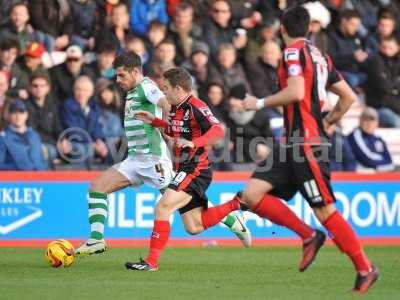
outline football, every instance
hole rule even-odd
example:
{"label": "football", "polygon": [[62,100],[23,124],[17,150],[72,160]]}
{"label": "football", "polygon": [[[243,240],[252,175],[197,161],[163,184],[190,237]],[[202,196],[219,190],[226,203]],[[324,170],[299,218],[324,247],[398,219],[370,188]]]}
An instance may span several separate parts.
{"label": "football", "polygon": [[47,247],[45,255],[47,260],[52,267],[57,268],[61,266],[68,267],[73,264],[75,259],[74,252],[74,248],[72,244],[66,240],[62,239],[58,239],[49,243]]}

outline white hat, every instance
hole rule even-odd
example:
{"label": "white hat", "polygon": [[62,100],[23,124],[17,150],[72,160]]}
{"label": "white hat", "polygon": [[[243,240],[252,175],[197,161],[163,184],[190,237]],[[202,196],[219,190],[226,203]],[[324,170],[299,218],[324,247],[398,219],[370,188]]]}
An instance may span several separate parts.
{"label": "white hat", "polygon": [[321,25],[325,29],[329,24],[331,20],[331,16],[329,10],[322,4],[318,1],[316,2],[310,2],[303,4],[303,7],[306,8],[310,16],[310,20],[313,21],[318,21]]}
{"label": "white hat", "polygon": [[77,58],[81,58],[83,55],[82,49],[79,46],[75,45],[70,45],[66,50],[66,55],[68,58],[72,57]]}

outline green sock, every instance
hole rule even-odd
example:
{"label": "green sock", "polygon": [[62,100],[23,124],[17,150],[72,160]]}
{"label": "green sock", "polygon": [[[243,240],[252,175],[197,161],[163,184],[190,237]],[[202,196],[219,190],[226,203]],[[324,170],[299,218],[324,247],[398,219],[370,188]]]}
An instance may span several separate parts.
{"label": "green sock", "polygon": [[104,227],[105,221],[107,217],[107,194],[98,192],[91,191],[89,194],[89,220],[91,233],[90,238],[97,240],[102,240],[104,237]]}
{"label": "green sock", "polygon": [[235,222],[235,217],[231,214],[229,214],[229,216],[228,214],[222,222],[223,223],[230,228],[232,227]]}

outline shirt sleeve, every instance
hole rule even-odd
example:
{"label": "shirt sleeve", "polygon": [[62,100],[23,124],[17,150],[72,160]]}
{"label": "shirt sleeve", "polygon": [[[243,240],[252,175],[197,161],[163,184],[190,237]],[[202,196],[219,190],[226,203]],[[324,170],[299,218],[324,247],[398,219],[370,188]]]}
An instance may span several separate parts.
{"label": "shirt sleeve", "polygon": [[147,98],[147,100],[156,105],[158,104],[159,100],[165,96],[161,90],[157,87],[157,85],[151,82],[147,82],[142,84],[143,89],[145,97]]}
{"label": "shirt sleeve", "polygon": [[193,142],[196,147],[197,148],[215,144],[218,140],[224,137],[224,130],[220,122],[212,113],[209,107],[205,104],[203,105],[194,107],[193,112],[194,112],[194,116],[196,120],[199,124],[202,134],[201,136],[193,140]]}
{"label": "shirt sleeve", "polygon": [[341,75],[337,70],[333,64],[333,63],[330,57],[328,56],[326,56],[326,57],[328,64],[328,83],[327,81],[328,87],[342,80],[343,79]]}
{"label": "shirt sleeve", "polygon": [[302,76],[304,75],[303,70],[303,66],[301,60],[301,54],[302,56],[300,49],[294,48],[286,48],[284,51],[283,59],[285,68],[287,73],[288,77],[298,76]]}

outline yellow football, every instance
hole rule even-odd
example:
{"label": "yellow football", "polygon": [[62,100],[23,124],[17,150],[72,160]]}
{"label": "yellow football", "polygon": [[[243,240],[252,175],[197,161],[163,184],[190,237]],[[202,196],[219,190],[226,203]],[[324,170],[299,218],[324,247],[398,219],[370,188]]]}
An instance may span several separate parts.
{"label": "yellow football", "polygon": [[52,267],[57,268],[61,266],[68,267],[73,264],[75,259],[74,252],[74,248],[72,244],[66,240],[62,239],[58,239],[49,243],[47,247],[45,255],[47,260]]}

